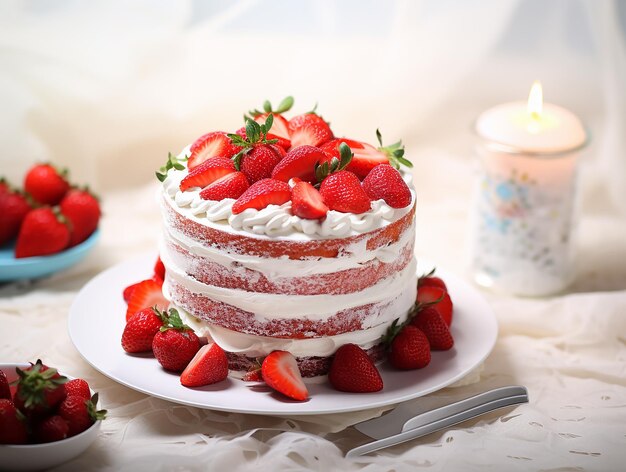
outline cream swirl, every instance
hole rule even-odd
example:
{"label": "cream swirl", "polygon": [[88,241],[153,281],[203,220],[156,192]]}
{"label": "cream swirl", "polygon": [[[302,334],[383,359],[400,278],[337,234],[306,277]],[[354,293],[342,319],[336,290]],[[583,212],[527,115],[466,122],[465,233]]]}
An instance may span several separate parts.
{"label": "cream swirl", "polygon": [[[345,213],[330,210],[323,221],[303,219],[291,213],[291,201],[281,205],[270,205],[260,210],[247,209],[238,214],[232,214],[232,206],[235,200],[227,198],[219,201],[205,200],[200,197],[201,189],[196,187],[183,191],[179,190],[180,183],[187,174],[187,169],[181,170],[172,169],[163,183],[164,193],[181,214],[192,217],[197,221],[204,224],[227,222],[234,230],[272,237],[287,236],[298,233],[311,237],[336,238],[365,233],[395,221],[407,214],[414,205],[415,194],[412,188],[410,174],[403,175],[411,190],[412,201],[406,208],[394,209],[382,200],[371,201],[371,210],[360,214]],[[185,155],[187,151],[183,151],[181,157]]]}

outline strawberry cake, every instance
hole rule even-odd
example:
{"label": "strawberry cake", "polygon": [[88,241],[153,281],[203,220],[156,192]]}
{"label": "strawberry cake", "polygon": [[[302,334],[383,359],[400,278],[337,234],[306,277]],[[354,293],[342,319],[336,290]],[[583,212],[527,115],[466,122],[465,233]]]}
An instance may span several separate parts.
{"label": "strawberry cake", "polygon": [[206,336],[225,350],[231,375],[240,376],[259,367],[259,359],[277,350],[291,352],[303,377],[314,377],[326,374],[337,348],[349,343],[359,345],[376,363],[385,355],[381,340],[394,320],[405,321],[416,300],[417,278],[414,254],[416,197],[409,174],[398,169],[411,163],[404,158],[401,143],[379,148],[353,139],[335,138],[328,124],[316,113],[285,117],[293,101],[287,99],[274,111],[267,101],[263,111],[252,111],[243,128],[234,133],[214,132],[202,136],[176,156],[170,155],[165,166],[157,174],[162,183],[160,195],[163,223],[160,257],[165,267],[163,294],[199,336]]}

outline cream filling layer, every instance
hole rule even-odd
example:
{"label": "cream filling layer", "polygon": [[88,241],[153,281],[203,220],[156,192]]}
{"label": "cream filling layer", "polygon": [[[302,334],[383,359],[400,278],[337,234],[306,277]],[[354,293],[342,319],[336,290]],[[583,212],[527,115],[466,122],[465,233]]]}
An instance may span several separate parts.
{"label": "cream filling layer", "polygon": [[[355,331],[338,335],[318,338],[298,339],[286,339],[252,335],[237,332],[199,320],[177,307],[184,322],[194,329],[199,336],[205,336],[215,342],[223,349],[228,352],[243,354],[251,358],[267,355],[275,350],[283,350],[288,351],[296,357],[311,357],[315,356],[326,357],[333,355],[340,346],[349,343],[357,344],[365,350],[379,344],[389,325],[383,324],[369,329]],[[398,314],[394,319],[398,318],[400,323],[405,321],[408,316],[409,310]]]}
{"label": "cream filling layer", "polygon": [[[271,294],[218,287],[201,283],[173,265],[165,254],[163,261],[167,269],[163,290],[167,297],[172,293],[169,286],[172,280],[194,293],[203,295],[213,300],[227,304],[265,319],[289,319],[295,317],[304,317],[314,320],[324,320],[343,310],[373,303],[391,302],[397,306],[397,313],[408,310],[415,300],[417,279],[415,258],[400,272],[362,291],[346,294],[330,295],[295,295]],[[369,326],[375,326],[381,322],[374,319]],[[372,317],[379,317],[375,313]]]}
{"label": "cream filling layer", "polygon": [[367,240],[352,244],[345,253],[335,258],[312,258],[304,260],[292,260],[286,256],[279,258],[267,258],[255,256],[229,253],[218,248],[207,246],[191,238],[172,228],[165,227],[160,246],[160,254],[165,255],[177,267],[182,270],[188,269],[189,263],[185,257],[168,248],[167,242],[171,241],[190,253],[207,259],[230,269],[241,267],[263,273],[270,280],[293,277],[304,277],[315,274],[325,274],[359,268],[366,263],[376,259],[384,263],[391,263],[397,260],[407,246],[412,246],[415,239],[415,221],[413,221],[410,228],[404,231],[400,239],[392,244],[367,251]]}

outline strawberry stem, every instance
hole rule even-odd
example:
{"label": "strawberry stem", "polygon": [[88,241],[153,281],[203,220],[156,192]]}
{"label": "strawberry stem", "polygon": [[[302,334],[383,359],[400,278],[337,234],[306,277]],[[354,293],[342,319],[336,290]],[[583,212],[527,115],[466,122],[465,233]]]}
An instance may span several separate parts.
{"label": "strawberry stem", "polygon": [[390,163],[395,169],[400,169],[401,164],[411,169],[413,166],[412,162],[405,158],[404,155],[405,150],[401,140],[393,144],[387,146],[383,146],[382,136],[378,128],[376,134],[377,139],[380,145],[378,150],[384,153],[388,158]]}

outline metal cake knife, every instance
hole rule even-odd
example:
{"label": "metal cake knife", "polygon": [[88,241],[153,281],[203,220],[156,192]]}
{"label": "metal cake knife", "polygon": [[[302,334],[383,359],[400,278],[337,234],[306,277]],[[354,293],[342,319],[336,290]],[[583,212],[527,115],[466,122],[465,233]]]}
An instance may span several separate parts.
{"label": "metal cake knife", "polygon": [[500,408],[528,402],[528,393],[525,387],[519,386],[508,386],[494,389],[451,404],[440,407],[430,411],[416,414],[414,405],[403,404],[383,416],[359,423],[354,426],[358,431],[376,440],[352,449],[347,453],[345,457],[355,457],[408,441],[454,425]]}

